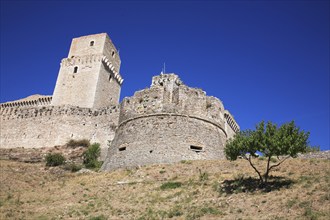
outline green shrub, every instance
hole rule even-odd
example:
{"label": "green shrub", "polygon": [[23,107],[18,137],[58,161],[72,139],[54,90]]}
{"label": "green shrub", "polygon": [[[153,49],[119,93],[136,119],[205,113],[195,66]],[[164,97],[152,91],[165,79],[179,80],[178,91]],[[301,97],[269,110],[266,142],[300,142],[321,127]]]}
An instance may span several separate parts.
{"label": "green shrub", "polygon": [[65,158],[62,154],[58,153],[53,153],[55,154],[47,154],[45,160],[46,158],[46,166],[58,166],[64,164],[65,160]]}
{"label": "green shrub", "polygon": [[165,182],[167,183],[163,183],[160,188],[163,190],[169,189],[173,189],[178,188],[182,186],[182,183],[180,182]]}
{"label": "green shrub", "polygon": [[100,155],[101,149],[100,150],[100,145],[99,143],[95,143],[88,147],[88,149],[84,152],[83,157],[83,162],[86,168],[100,168],[102,164],[102,162],[97,160]]}
{"label": "green shrub", "polygon": [[90,141],[86,139],[74,140],[72,139],[67,142],[67,146],[74,148],[79,147],[86,147],[86,148],[90,146]]}
{"label": "green shrub", "polygon": [[64,167],[65,170],[68,170],[72,172],[76,172],[80,170],[81,168],[82,170],[82,166],[78,164],[74,163],[67,163]]}

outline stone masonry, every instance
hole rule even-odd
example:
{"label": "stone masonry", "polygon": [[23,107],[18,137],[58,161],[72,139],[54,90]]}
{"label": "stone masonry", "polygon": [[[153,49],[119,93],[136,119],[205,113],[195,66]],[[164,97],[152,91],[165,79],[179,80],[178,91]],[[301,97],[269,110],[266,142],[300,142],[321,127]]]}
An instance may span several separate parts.
{"label": "stone masonry", "polygon": [[[158,163],[170,163],[185,160],[216,159],[224,158],[223,150],[227,139],[231,137],[239,128],[220,100],[214,97],[206,96],[205,92],[199,89],[191,88],[183,84],[177,75],[173,74],[163,74],[153,77],[151,88],[136,92],[133,97],[125,98],[120,105],[119,124],[113,141],[111,145],[106,159],[101,170],[110,170],[122,167],[128,167]],[[230,124],[228,124],[230,118]]]}
{"label": "stone masonry", "polygon": [[214,159],[224,158],[223,150],[226,140],[239,131],[239,127],[232,116],[219,99],[208,96],[201,89],[191,88],[183,84],[176,74],[163,74],[153,77],[151,87],[137,92],[132,97],[126,98],[119,104],[120,91],[123,80],[119,72],[121,61],[118,53],[114,45],[106,33],[73,38],[68,57],[62,60],[53,96],[34,95],[20,100],[0,104],[0,148],[15,148],[19,147],[30,148],[52,147],[64,144],[71,139],[87,139],[101,144],[101,159],[105,161],[101,170],[107,171],[123,167],[129,167],[157,163],[171,163],[183,160]]}
{"label": "stone masonry", "polygon": [[60,69],[51,104],[55,106],[68,105],[90,108],[100,108],[114,105],[118,105],[119,101],[121,85],[123,80],[119,73],[121,60],[118,53],[107,34],[96,34],[73,39],[68,57],[62,60]]}

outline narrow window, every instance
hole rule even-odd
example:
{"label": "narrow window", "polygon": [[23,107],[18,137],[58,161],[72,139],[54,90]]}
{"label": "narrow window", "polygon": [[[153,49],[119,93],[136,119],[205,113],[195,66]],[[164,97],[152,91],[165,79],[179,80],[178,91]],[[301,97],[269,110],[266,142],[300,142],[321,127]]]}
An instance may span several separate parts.
{"label": "narrow window", "polygon": [[78,67],[76,67],[78,66],[74,67],[74,72],[72,73],[77,73],[78,71]]}
{"label": "narrow window", "polygon": [[110,82],[112,77],[110,73],[109,75],[109,80]]}
{"label": "narrow window", "polygon": [[114,57],[115,53],[116,52],[112,51],[112,57]]}
{"label": "narrow window", "polygon": [[90,44],[90,46],[94,46],[94,41],[91,41]]}
{"label": "narrow window", "polygon": [[120,146],[119,151],[125,151],[126,149],[126,147],[121,147]]}
{"label": "narrow window", "polygon": [[191,144],[190,148],[192,151],[199,152],[203,150],[203,147],[196,146],[192,146]]}

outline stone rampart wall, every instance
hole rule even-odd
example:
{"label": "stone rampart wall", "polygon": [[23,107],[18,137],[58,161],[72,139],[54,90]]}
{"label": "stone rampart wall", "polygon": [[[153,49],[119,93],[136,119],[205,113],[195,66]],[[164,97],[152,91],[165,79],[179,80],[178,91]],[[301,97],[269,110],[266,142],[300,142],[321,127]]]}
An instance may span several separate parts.
{"label": "stone rampart wall", "polygon": [[127,121],[121,124],[117,130],[115,138],[109,150],[107,159],[105,161],[102,170],[113,170],[117,168],[130,167],[158,163],[169,163],[178,162],[182,160],[190,160],[215,159],[224,158],[223,149],[226,138],[224,131],[217,126],[206,121],[186,116],[178,115],[165,114],[161,115],[153,115],[142,117]]}
{"label": "stone rampart wall", "polygon": [[40,107],[36,107],[24,108],[16,107],[1,109],[0,114],[0,135],[1,139],[0,144],[1,148],[12,148],[21,147],[28,148],[51,147],[64,144],[71,139],[87,139],[92,142],[97,142],[101,144],[102,152],[101,158],[104,159],[108,147],[106,141],[113,140],[116,127],[118,125],[119,111],[118,106],[110,107],[99,109],[92,109],[67,106],[44,106]]}

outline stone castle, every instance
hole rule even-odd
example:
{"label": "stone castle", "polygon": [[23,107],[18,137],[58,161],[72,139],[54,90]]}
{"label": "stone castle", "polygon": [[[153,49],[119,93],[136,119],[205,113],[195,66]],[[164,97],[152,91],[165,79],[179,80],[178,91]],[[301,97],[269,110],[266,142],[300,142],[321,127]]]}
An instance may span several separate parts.
{"label": "stone castle", "polygon": [[124,99],[119,103],[121,87],[123,80],[120,73],[120,66],[121,62],[118,51],[106,33],[73,38],[68,57],[62,60],[53,96],[32,95],[24,99],[0,104],[0,148],[15,148],[19,147],[30,148],[52,147],[65,144],[71,139],[87,139],[101,144],[101,159],[105,161],[101,170],[111,170],[122,167],[127,167],[158,163],[171,163],[183,160],[214,159],[224,158],[223,150],[226,140],[234,135],[240,128],[232,116],[219,99],[207,95],[203,90],[185,86],[178,76],[174,74],[162,74],[153,77],[150,88],[135,92],[134,96]]}

